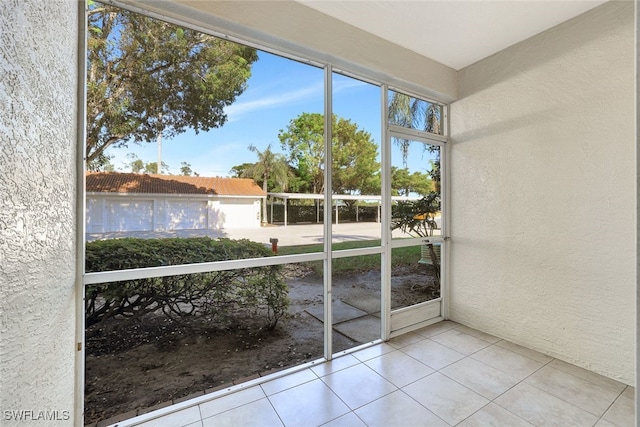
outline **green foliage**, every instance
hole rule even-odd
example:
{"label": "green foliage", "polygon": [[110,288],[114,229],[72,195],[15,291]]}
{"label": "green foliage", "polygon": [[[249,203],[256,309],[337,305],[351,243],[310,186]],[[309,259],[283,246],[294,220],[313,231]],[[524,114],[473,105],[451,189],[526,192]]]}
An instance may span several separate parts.
{"label": "green foliage", "polygon": [[[288,309],[288,288],[283,279],[281,266],[266,266],[213,272],[129,280],[87,286],[85,307],[87,327],[112,318],[137,317],[154,312],[163,314],[176,321],[189,316],[204,317],[208,320],[218,321],[232,317],[240,321],[245,317],[264,317],[266,327],[273,328]],[[172,265],[189,264],[270,256],[271,252],[263,245],[248,240],[212,239],[205,237],[193,238],[149,239],[126,238],[88,242],[86,248],[86,272],[121,270]]]}
{"label": "green foliage", "polygon": [[[335,194],[361,194],[380,192],[380,166],[377,160],[377,146],[369,133],[358,128],[357,124],[334,115],[332,119],[333,134],[332,139],[332,189]],[[324,189],[324,116],[318,113],[304,113],[291,120],[286,130],[280,130],[279,137],[282,147],[288,154],[290,164],[294,168],[296,178],[292,186],[297,192],[308,193],[321,193]]]}
{"label": "green foliage", "polygon": [[[412,129],[416,129],[440,135],[442,132],[442,106],[435,104],[397,92],[392,92],[389,102],[388,111],[389,116],[388,120],[390,124]],[[406,167],[409,147],[412,140],[394,138],[393,141],[400,147],[404,166]]]}
{"label": "green foliage", "polygon": [[[272,152],[271,147],[271,143],[262,151],[253,145],[249,145],[249,150],[257,154],[258,160],[256,163],[247,165],[241,173],[241,177],[250,178],[262,183],[262,188],[265,193],[269,191],[270,184],[272,190],[276,187],[281,190],[286,189],[289,175],[289,168],[285,158],[282,155]],[[263,200],[262,207],[262,222],[267,223],[267,203]]]}
{"label": "green foliage", "polygon": [[187,162],[183,161],[182,163],[181,161],[181,166],[180,171],[181,169],[181,175],[186,176],[198,176],[200,175],[196,172],[192,170],[191,166],[192,165]]}
{"label": "green foliage", "polygon": [[91,164],[100,159],[106,148],[112,145],[125,146],[130,142],[139,143],[156,140],[159,134],[164,138],[170,138],[191,128],[197,133],[222,126],[227,119],[223,108],[229,105],[244,91],[251,72],[251,64],[257,60],[256,50],[192,30],[183,28],[101,3],[89,3],[88,8],[87,104],[87,163]]}
{"label": "green foliage", "polygon": [[410,174],[408,168],[403,168],[391,167],[391,177],[392,195],[400,195],[409,196],[412,192],[421,195],[425,195],[434,189],[430,176],[430,174],[426,174],[419,172],[414,172]]}
{"label": "green foliage", "polygon": [[[381,258],[379,254],[373,254],[353,257],[338,258],[332,259],[332,274],[337,275],[379,269],[381,264]],[[420,258],[420,246],[393,248],[391,262],[393,267],[406,266],[414,265]],[[279,254],[283,255],[307,253],[322,252],[323,248],[322,244],[316,245],[307,245],[283,246],[279,248]],[[365,240],[363,241],[353,241],[334,243],[332,245],[332,250],[334,251],[376,246],[380,246],[380,240]],[[310,266],[316,274],[323,274],[323,261],[310,261],[302,264]]]}
{"label": "green foliage", "polygon": [[[132,173],[158,174],[157,166],[157,162],[144,162],[140,159],[139,159],[135,153],[128,153],[126,157],[129,159],[129,163],[127,165],[131,170]],[[169,174],[170,166],[164,162],[162,163],[161,173],[165,174]],[[103,165],[99,168],[106,171],[105,165]]]}
{"label": "green foliage", "polygon": [[432,235],[434,230],[437,226],[435,219],[435,214],[441,211],[441,204],[440,193],[432,192],[417,201],[400,201],[392,207],[392,230],[399,229],[405,233],[419,237],[427,237]]}
{"label": "green foliage", "polygon": [[246,162],[240,176],[253,179],[260,183],[265,192],[277,190],[282,191],[286,191],[289,178],[289,166],[284,156],[278,153],[274,153],[271,149],[271,143],[261,152],[255,145],[250,145],[248,148],[257,155],[258,159],[256,163],[248,164]]}

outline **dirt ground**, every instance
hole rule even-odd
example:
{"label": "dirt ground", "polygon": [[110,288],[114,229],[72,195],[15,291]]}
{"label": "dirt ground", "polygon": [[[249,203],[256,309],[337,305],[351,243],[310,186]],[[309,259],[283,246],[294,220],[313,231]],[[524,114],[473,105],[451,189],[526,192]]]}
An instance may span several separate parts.
{"label": "dirt ground", "polygon": [[[85,388],[85,422],[89,424],[126,413],[128,418],[184,398],[213,391],[263,375],[321,358],[323,350],[323,323],[309,313],[322,308],[323,278],[311,271],[288,271],[290,307],[288,316],[280,321],[275,329],[269,331],[246,323],[218,328],[203,323],[177,324],[160,315],[152,314],[137,322],[120,320],[111,325],[90,328],[87,333]],[[392,309],[439,297],[439,288],[428,266],[415,265],[394,270],[392,282]],[[380,300],[380,271],[366,271],[333,278],[333,296],[340,301]],[[333,350],[352,348],[362,343],[334,330]]]}

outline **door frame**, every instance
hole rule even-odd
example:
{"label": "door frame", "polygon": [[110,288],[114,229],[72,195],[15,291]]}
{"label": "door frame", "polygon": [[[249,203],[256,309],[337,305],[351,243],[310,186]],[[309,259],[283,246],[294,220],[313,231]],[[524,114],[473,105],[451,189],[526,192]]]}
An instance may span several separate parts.
{"label": "door frame", "polygon": [[[389,124],[388,119],[388,88],[383,87],[384,95],[384,109],[383,161],[384,165],[383,182],[384,233],[383,240],[385,240],[383,258],[383,290],[384,306],[383,339],[386,340],[437,322],[447,318],[447,306],[448,302],[447,293],[449,240],[448,235],[448,171],[449,147],[447,134],[447,106],[443,106],[442,118],[444,135],[438,135],[431,133]],[[441,187],[441,235],[437,236],[411,238],[394,240],[391,235],[391,222],[392,218],[391,207],[391,149],[394,138],[406,139],[440,147]],[[394,248],[413,246],[419,246],[428,243],[441,245],[441,254],[440,297],[432,300],[397,309],[391,311],[391,253]]]}

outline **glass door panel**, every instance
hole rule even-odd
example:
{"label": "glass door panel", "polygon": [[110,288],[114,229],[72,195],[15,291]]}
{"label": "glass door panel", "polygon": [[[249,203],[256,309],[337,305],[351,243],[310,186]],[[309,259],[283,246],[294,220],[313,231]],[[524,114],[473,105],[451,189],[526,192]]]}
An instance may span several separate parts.
{"label": "glass door panel", "polygon": [[331,241],[331,303],[331,352],[335,354],[381,338],[381,248],[382,230],[381,215],[382,211],[381,170],[381,116],[380,87],[337,73],[332,73],[332,107],[333,113],[331,147],[332,161],[331,174],[332,230]]}
{"label": "glass door panel", "polygon": [[391,308],[390,331],[392,336],[419,326],[441,316],[441,271],[443,247],[441,190],[442,186],[441,156],[444,144],[437,140],[432,140],[428,134],[421,135],[413,130],[405,132],[390,132],[391,156],[390,186],[391,194],[391,259],[390,282]]}

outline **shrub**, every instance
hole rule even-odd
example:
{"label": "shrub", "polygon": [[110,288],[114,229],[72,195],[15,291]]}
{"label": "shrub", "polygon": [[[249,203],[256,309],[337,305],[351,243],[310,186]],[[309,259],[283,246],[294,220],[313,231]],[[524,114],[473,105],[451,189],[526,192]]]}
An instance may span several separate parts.
{"label": "shrub", "polygon": [[[87,285],[85,305],[87,327],[114,318],[132,317],[136,318],[152,312],[162,313],[173,320],[179,320],[188,317],[204,317],[208,320],[218,321],[230,318],[240,319],[261,316],[265,317],[265,327],[273,328],[288,309],[288,288],[283,279],[282,266],[265,266],[213,272],[129,280],[92,285]],[[148,239],[126,238],[88,242],[86,246],[86,272],[106,271],[264,257],[272,254],[264,245],[249,240],[213,239],[206,237],[192,238]]]}

